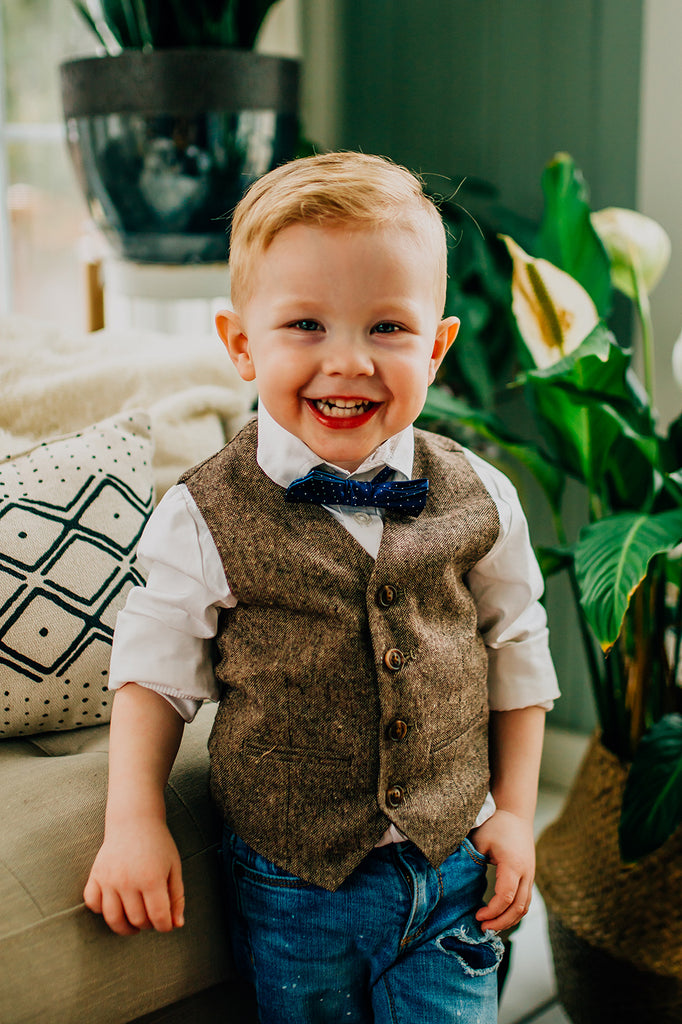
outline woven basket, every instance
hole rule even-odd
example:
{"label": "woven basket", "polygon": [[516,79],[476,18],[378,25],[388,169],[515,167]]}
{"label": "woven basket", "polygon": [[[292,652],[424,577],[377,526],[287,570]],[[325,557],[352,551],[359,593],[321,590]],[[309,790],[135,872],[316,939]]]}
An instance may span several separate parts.
{"label": "woven basket", "polygon": [[625,865],[620,858],[617,830],[627,769],[594,737],[561,815],[541,836],[538,842],[537,882],[546,904],[560,999],[575,1024],[647,1024],[682,1024],[682,828],[678,830],[663,846],[634,865]]}

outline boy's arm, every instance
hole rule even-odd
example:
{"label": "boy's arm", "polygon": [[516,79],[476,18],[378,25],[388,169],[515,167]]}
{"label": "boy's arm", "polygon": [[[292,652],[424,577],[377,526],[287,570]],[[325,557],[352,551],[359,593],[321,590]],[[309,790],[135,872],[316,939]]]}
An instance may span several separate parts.
{"label": "boy's arm", "polygon": [[84,890],[84,902],[94,912],[101,913],[111,929],[119,934],[133,934],[148,927],[167,932],[183,924],[184,898],[179,854],[166,824],[164,789],[181,740],[184,724],[183,719],[161,695],[130,682],[116,692],[112,711],[109,765],[109,782],[104,839]]}
{"label": "boy's arm", "polygon": [[545,716],[544,709],[535,706],[507,711],[492,711],[490,719],[491,790],[497,810],[483,825],[473,831],[471,837],[476,848],[497,866],[495,892],[488,905],[477,912],[476,917],[483,928],[501,931],[517,923],[526,913],[530,905],[535,869],[535,851],[533,822],[536,805]]}

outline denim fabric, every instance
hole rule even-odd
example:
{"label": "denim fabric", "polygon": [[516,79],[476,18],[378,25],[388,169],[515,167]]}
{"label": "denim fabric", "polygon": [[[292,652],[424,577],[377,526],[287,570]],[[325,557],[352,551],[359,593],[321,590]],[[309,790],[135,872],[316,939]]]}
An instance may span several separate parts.
{"label": "denim fabric", "polygon": [[409,841],[374,849],[335,893],[306,883],[260,856],[227,829],[224,836],[223,858],[228,898],[229,924],[237,967],[255,986],[261,1024],[494,1024],[497,1019],[496,971],[503,952],[502,942],[491,932],[482,933],[473,915],[481,903],[486,881],[486,861],[467,840],[436,870]]}

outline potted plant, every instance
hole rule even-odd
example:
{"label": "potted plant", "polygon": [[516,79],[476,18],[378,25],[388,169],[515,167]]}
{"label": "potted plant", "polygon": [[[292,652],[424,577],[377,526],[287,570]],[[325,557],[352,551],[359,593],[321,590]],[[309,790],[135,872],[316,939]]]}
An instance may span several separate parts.
{"label": "potted plant", "polygon": [[501,204],[495,187],[486,181],[469,177],[453,178],[440,175],[425,176],[427,192],[439,209],[446,228],[448,276],[445,315],[456,315],[461,322],[457,338],[439,372],[439,381],[456,394],[464,396],[479,408],[492,408],[515,363],[513,330],[509,310],[509,292],[511,277],[508,254],[500,235],[511,234],[524,245],[535,235],[536,224],[519,216]]}
{"label": "potted plant", "polygon": [[298,61],[256,53],[253,49],[263,19],[276,0],[117,0],[72,0],[105,51],[105,55],[65,62],[60,70],[68,146],[92,216],[119,255],[140,262],[173,263],[226,261],[229,213],[250,183],[269,169],[293,157],[297,147]]}
{"label": "potted plant", "polygon": [[[682,1019],[682,914],[678,891],[682,876],[682,603],[682,415],[663,431],[657,422],[653,391],[653,340],[647,296],[668,260],[669,243],[660,226],[630,211],[590,212],[585,185],[569,156],[559,154],[544,171],[545,213],[532,257],[511,239],[505,239],[513,264],[511,305],[520,340],[519,356],[527,367],[515,381],[537,423],[539,441],[530,443],[490,413],[475,409],[441,389],[432,390],[425,413],[430,422],[456,418],[527,466],[547,497],[559,543],[539,552],[545,575],[567,571],[575,600],[600,726],[559,820],[547,829],[538,844],[538,882],[547,905],[560,997],[575,1024],[653,1020],[672,1024]],[[606,325],[613,285],[633,299],[641,329],[645,386],[634,375],[631,351],[621,346]],[[569,536],[563,513],[564,486],[569,477],[581,483],[585,501],[584,523],[576,536]]]}

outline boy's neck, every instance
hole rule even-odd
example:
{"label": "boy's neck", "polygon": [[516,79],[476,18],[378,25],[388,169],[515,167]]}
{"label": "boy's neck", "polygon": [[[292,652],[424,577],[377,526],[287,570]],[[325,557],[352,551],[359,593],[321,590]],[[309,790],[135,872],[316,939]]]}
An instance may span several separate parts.
{"label": "boy's neck", "polygon": [[352,475],[356,473],[371,475],[388,464],[407,478],[411,478],[414,455],[414,434],[411,426],[385,441],[372,452],[353,470],[332,464],[312,451],[303,441],[279,425],[260,401],[258,411],[259,437],[257,459],[259,466],[275,483],[285,487],[309,471],[322,465],[342,476]]}

